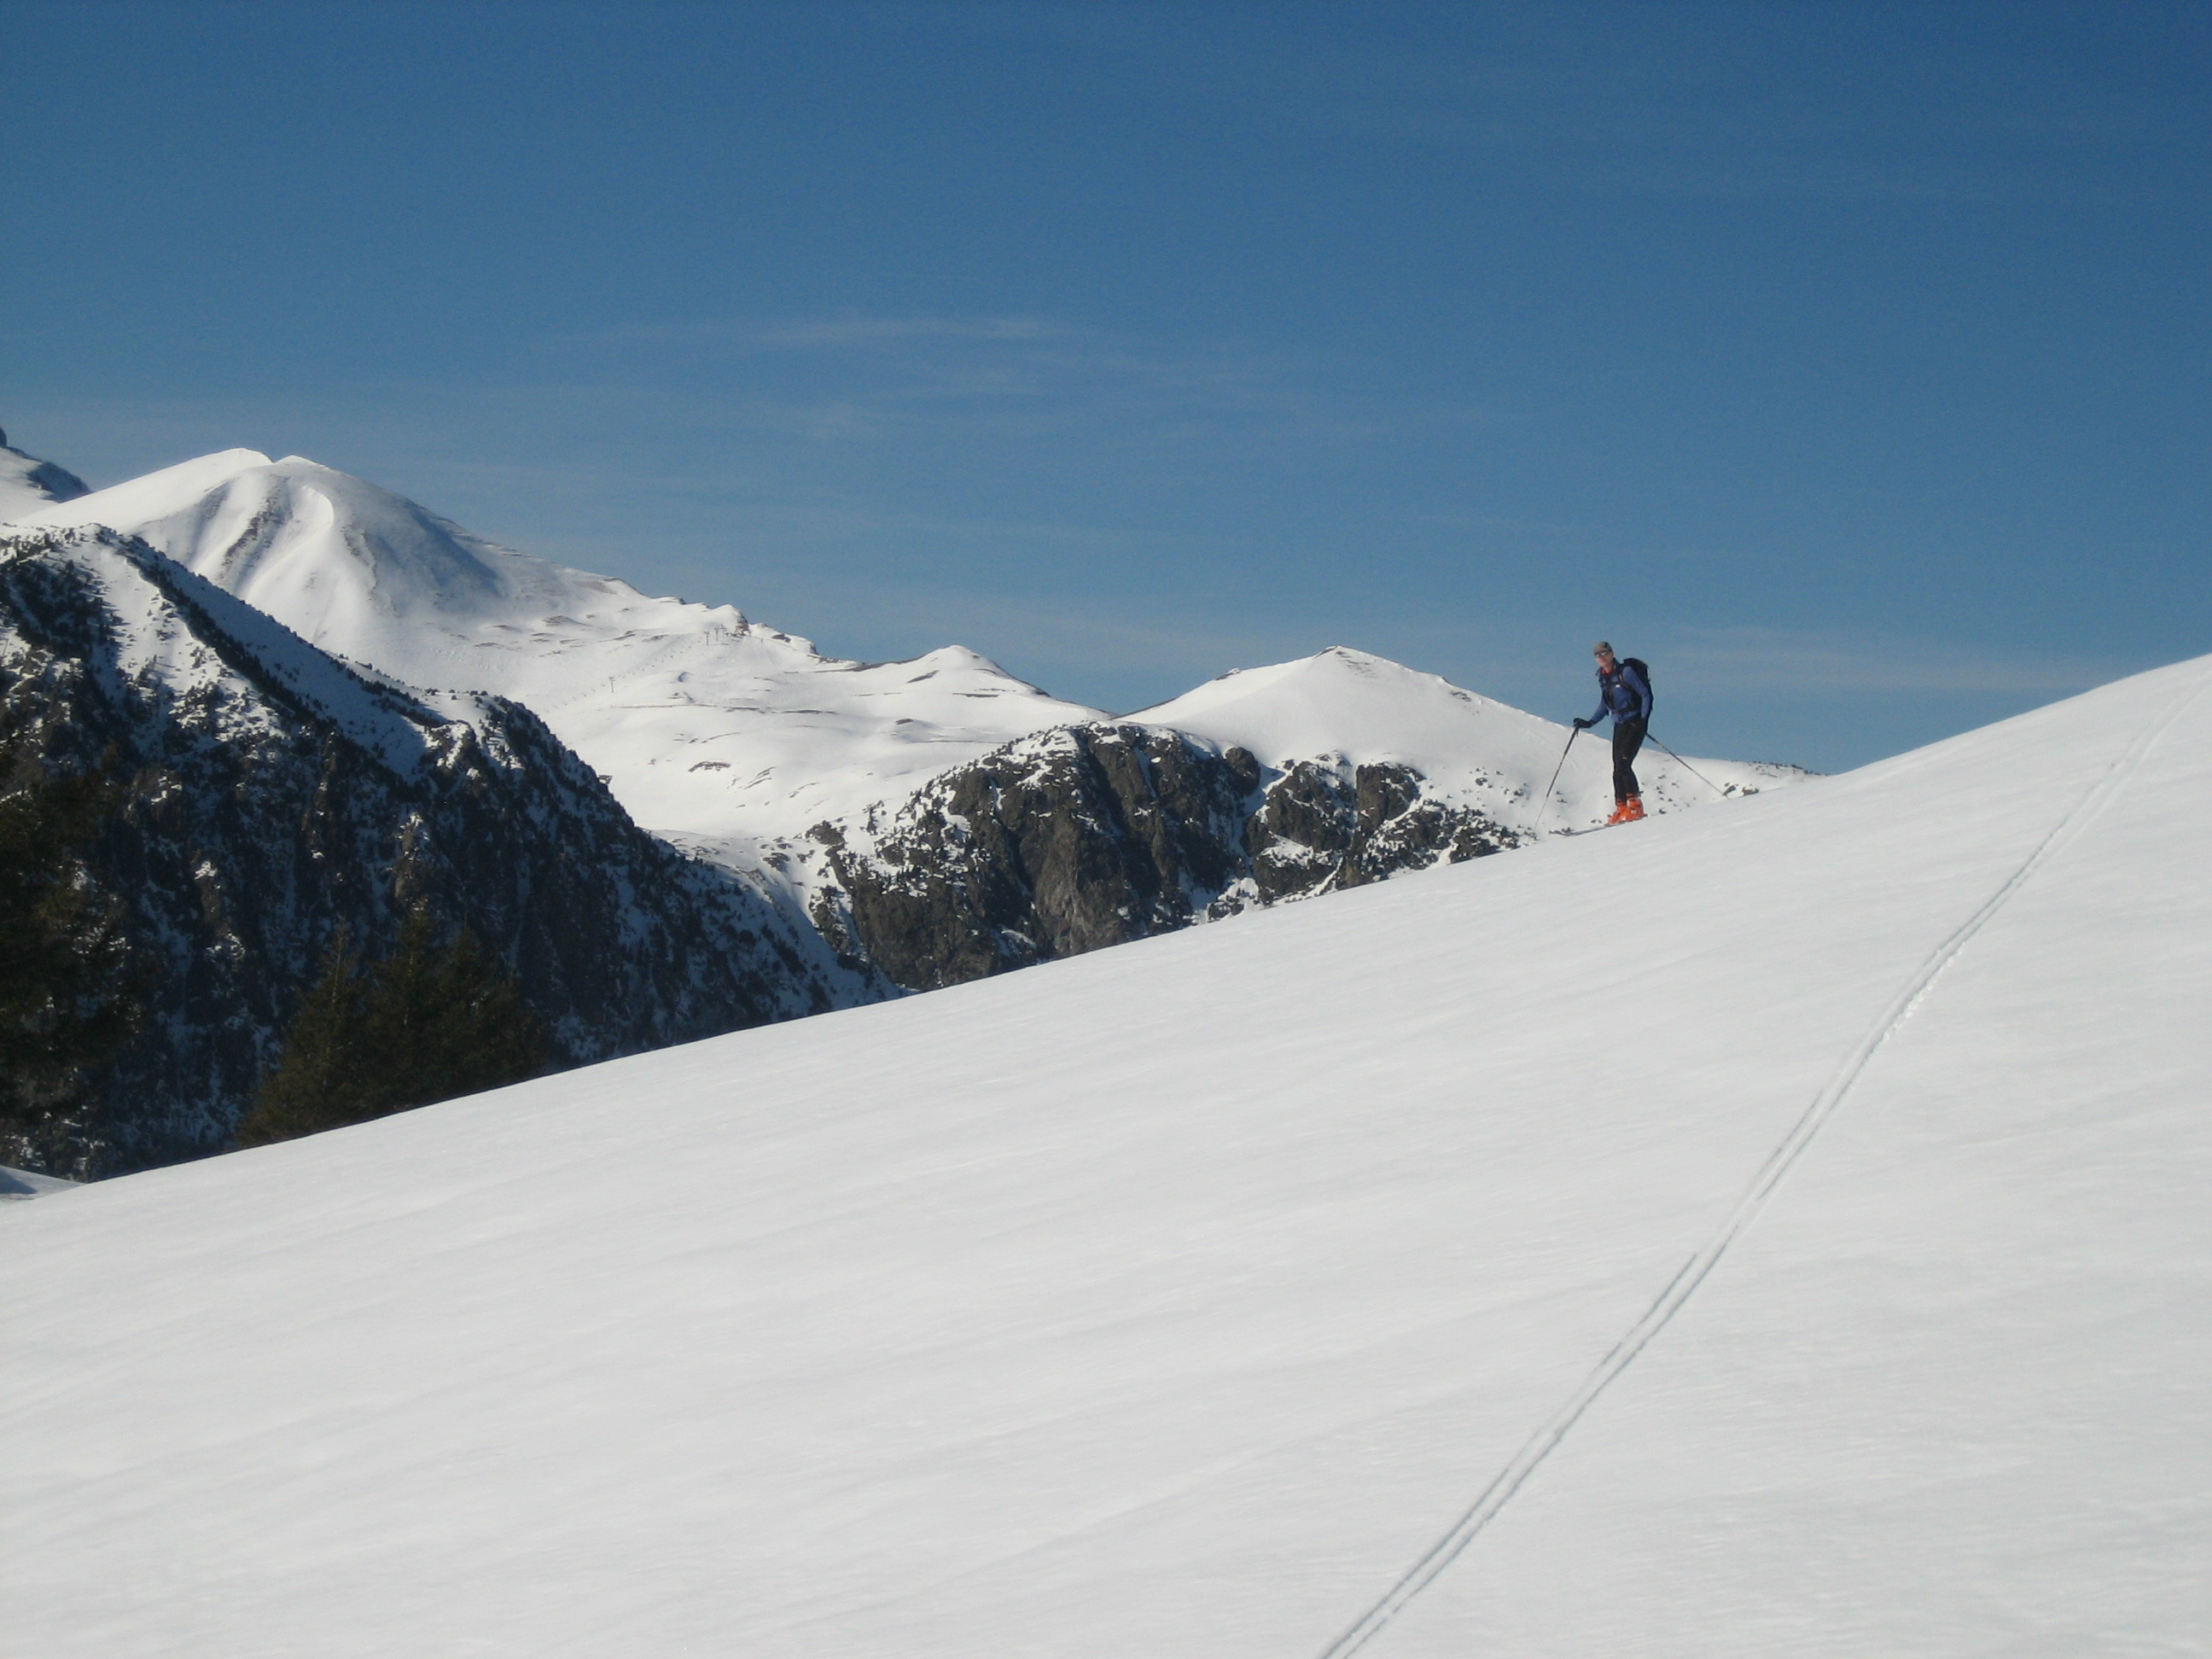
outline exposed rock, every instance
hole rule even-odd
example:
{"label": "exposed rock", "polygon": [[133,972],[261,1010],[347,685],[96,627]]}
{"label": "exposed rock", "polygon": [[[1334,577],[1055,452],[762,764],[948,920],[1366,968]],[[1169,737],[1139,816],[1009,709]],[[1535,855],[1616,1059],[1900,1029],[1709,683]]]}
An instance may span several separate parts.
{"label": "exposed rock", "polygon": [[943,986],[1447,861],[1456,862],[1520,843],[1525,837],[1471,810],[1430,799],[1419,773],[1400,764],[1346,764],[1319,758],[1269,769],[1241,747],[1220,750],[1176,730],[1124,723],[1098,723],[1037,732],[942,775],[888,817],[820,824],[811,833],[823,877],[814,890],[814,921],[851,958],[868,962],[909,989]]}

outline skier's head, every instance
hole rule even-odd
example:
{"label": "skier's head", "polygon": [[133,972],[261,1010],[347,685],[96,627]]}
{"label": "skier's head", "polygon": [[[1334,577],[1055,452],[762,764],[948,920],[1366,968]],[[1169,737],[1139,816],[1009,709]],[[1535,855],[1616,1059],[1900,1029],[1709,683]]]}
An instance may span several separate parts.
{"label": "skier's head", "polygon": [[1614,661],[1614,652],[1609,642],[1600,641],[1593,647],[1594,653],[1601,666],[1609,668]]}

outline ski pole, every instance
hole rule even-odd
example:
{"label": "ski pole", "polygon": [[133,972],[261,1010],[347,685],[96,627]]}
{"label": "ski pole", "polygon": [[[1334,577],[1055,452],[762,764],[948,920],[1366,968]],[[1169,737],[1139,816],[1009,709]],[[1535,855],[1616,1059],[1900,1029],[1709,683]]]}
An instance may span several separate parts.
{"label": "ski pole", "polygon": [[1548,810],[1553,787],[1555,784],[1574,740],[1579,736],[1583,727],[1577,726],[1571,729],[1570,735],[1551,780],[1547,785],[1538,817],[1532,826],[1531,836],[1540,830],[1544,816]]}
{"label": "ski pole", "polygon": [[1732,792],[1715,784],[1663,743],[1650,733],[1647,727],[1646,736],[1654,744],[1674,759],[1694,776],[1723,798]]}

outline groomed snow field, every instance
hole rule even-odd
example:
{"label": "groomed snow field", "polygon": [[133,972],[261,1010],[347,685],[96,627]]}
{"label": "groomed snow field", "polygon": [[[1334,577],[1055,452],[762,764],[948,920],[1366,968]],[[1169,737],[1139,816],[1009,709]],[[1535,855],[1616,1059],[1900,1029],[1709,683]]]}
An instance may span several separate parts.
{"label": "groomed snow field", "polygon": [[2180,1656],[2212,1641],[2212,659],[2165,669],[1851,775],[1457,866],[941,992],[612,1063],[331,1134],[0,1206],[0,1297],[9,1334],[0,1538],[10,1659],[756,1656],[810,1659],[1846,1656]]}

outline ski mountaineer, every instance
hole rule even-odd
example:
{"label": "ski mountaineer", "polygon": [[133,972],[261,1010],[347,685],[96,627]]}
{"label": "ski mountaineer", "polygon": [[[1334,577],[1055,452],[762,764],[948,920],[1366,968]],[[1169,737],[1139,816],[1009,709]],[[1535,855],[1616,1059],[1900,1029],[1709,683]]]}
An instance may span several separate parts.
{"label": "ski mountaineer", "polygon": [[1641,819],[1645,814],[1632,763],[1644,741],[1653,704],[1648,679],[1636,663],[1617,660],[1609,642],[1599,641],[1594,648],[1601,697],[1595,714],[1572,722],[1576,730],[1588,730],[1609,715],[1613,722],[1612,738],[1616,809],[1606,823],[1613,824]]}

